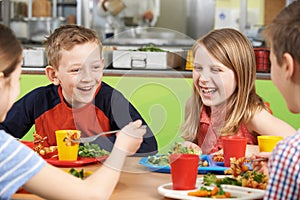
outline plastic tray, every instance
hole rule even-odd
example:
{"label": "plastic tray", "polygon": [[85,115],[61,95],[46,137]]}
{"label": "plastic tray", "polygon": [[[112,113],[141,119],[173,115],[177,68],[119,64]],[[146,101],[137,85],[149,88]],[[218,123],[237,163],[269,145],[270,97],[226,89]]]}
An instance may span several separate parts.
{"label": "plastic tray", "polygon": [[[210,155],[201,155],[200,158],[202,160],[207,160],[209,164],[209,166],[207,167],[198,167],[198,174],[205,174],[209,173],[220,174],[224,174],[224,170],[226,170],[229,168],[223,166],[219,166],[223,164],[221,163],[217,163],[217,164],[213,161],[212,160],[212,156]],[[140,159],[139,164],[146,166],[149,171],[159,172],[164,173],[170,173],[170,166],[162,166],[151,164],[148,163],[148,157],[144,157]]]}

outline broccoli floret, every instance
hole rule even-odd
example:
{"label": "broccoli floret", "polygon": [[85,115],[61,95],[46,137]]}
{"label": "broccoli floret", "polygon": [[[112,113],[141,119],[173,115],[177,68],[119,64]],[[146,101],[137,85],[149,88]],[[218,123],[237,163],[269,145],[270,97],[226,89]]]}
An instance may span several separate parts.
{"label": "broccoli floret", "polygon": [[209,186],[212,184],[216,185],[218,179],[217,178],[215,174],[207,173],[209,174],[204,175],[204,178],[203,179],[204,185]]}
{"label": "broccoli floret", "polygon": [[224,177],[226,178],[218,179],[216,185],[219,186],[223,184],[232,185],[241,186],[242,183],[236,179],[234,178],[228,177]]}
{"label": "broccoli floret", "polygon": [[202,154],[201,150],[200,152],[195,150],[194,149],[183,146],[181,143],[175,143],[173,147],[172,148],[172,153],[176,153],[191,154],[195,154],[200,155]]}
{"label": "broccoli floret", "polygon": [[254,171],[254,177],[253,178],[256,182],[261,183],[262,183],[265,176],[265,175],[261,173],[256,173],[258,172]]}

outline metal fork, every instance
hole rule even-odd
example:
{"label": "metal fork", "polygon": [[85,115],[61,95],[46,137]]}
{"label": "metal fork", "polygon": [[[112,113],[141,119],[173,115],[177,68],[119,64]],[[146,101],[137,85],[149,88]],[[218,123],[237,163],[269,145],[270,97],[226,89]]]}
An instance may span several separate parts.
{"label": "metal fork", "polygon": [[252,165],[254,162],[267,161],[268,161],[268,158],[266,157],[259,157],[261,158],[256,158],[254,159],[248,158],[248,162],[244,163],[244,165],[245,165],[249,167],[251,168],[249,169],[252,169]]}
{"label": "metal fork", "polygon": [[[76,143],[84,143],[91,142],[97,139],[98,137],[109,134],[116,133],[122,130],[114,130],[112,131],[102,132],[96,135],[82,138],[80,138],[77,140],[70,139],[71,142]],[[144,125],[142,126],[141,127],[141,128],[145,128],[148,126]]]}
{"label": "metal fork", "polygon": [[105,135],[119,132],[121,130],[114,130],[112,131],[102,132],[96,135],[82,138],[77,139],[77,140],[70,139],[71,142],[76,143],[84,143],[91,142],[95,140],[99,137]]}
{"label": "metal fork", "polygon": [[264,161],[268,161],[269,158],[265,157],[259,157],[261,158],[251,159],[250,160],[251,163],[256,162]]}

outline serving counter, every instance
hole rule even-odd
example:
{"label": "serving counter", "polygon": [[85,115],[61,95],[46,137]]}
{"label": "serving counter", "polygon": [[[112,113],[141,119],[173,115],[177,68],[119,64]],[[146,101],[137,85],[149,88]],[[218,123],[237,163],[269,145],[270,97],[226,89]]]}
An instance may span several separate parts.
{"label": "serving counter", "polygon": [[[104,69],[103,75],[106,76],[118,76],[139,77],[145,77],[149,78],[151,77],[162,78],[166,77],[171,78],[192,78],[192,71],[184,70],[166,69],[168,70],[154,70],[150,69],[144,70],[131,69],[133,70],[127,69]],[[45,73],[44,68],[27,68],[23,67],[22,70],[22,74],[39,75],[44,75]],[[262,80],[270,80],[270,74],[268,73],[257,73],[257,79]]]}

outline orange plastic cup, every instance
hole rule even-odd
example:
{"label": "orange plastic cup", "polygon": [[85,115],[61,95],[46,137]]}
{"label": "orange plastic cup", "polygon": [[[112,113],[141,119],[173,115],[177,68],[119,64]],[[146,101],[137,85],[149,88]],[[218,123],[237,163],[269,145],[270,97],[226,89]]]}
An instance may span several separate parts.
{"label": "orange plastic cup", "polygon": [[199,156],[195,154],[171,154],[169,157],[170,164],[171,170],[172,181],[173,189],[176,190],[188,190],[195,189],[196,187],[196,182],[198,171]]}
{"label": "orange plastic cup", "polygon": [[78,130],[57,130],[56,132],[55,130],[56,136],[57,147],[58,153],[58,159],[64,161],[76,161],[78,157],[79,144],[77,143],[67,143],[66,140],[67,133],[79,133],[80,135],[80,131]]}
{"label": "orange plastic cup", "polygon": [[246,148],[247,142],[247,138],[239,137],[224,137],[226,138],[222,138],[223,145],[224,161],[224,165],[225,167],[229,167],[230,165],[230,158],[236,157],[235,158],[237,159],[243,157],[245,157]]}
{"label": "orange plastic cup", "polygon": [[257,139],[258,137],[258,141],[259,151],[262,152],[272,152],[274,148],[277,144],[277,143],[283,139],[283,137],[279,136],[258,136]]}

